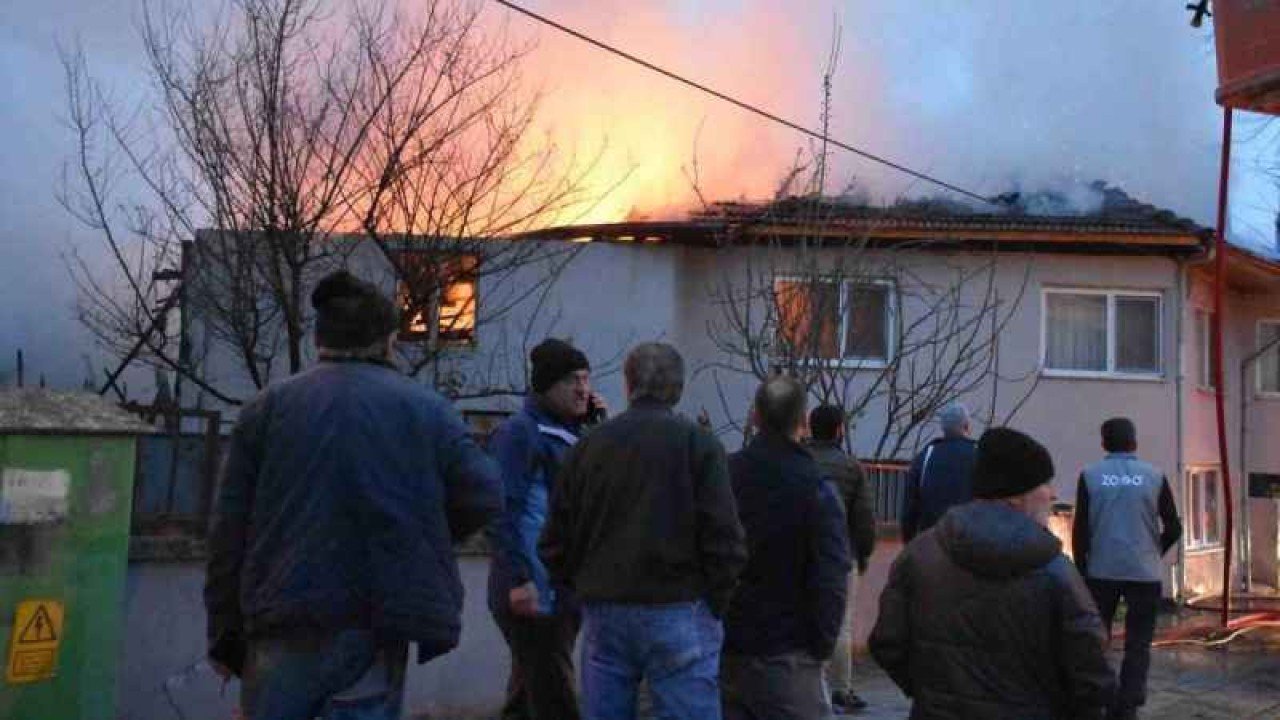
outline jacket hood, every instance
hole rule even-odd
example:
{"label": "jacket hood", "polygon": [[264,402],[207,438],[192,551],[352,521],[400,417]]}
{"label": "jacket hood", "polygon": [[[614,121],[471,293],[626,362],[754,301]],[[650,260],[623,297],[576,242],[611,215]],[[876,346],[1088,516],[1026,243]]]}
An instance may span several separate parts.
{"label": "jacket hood", "polygon": [[949,510],[939,522],[935,531],[944,552],[958,565],[975,574],[990,578],[1012,578],[1026,574],[1046,565],[1061,553],[1061,543],[1053,534],[1026,515],[999,502],[975,501]]}

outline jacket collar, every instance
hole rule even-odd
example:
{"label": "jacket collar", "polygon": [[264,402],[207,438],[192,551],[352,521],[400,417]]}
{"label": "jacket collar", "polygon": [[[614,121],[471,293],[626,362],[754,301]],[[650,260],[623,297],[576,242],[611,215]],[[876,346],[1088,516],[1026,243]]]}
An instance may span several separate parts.
{"label": "jacket collar", "polygon": [[566,430],[577,436],[579,427],[579,423],[566,423],[560,420],[554,415],[545,409],[543,401],[535,394],[531,393],[525,396],[524,405],[524,411],[534,418],[539,425],[546,425]]}
{"label": "jacket collar", "polygon": [[750,448],[759,450],[782,451],[809,456],[809,451],[802,445],[787,437],[771,432],[762,432],[753,437],[749,444]]}
{"label": "jacket collar", "polygon": [[629,402],[628,409],[643,410],[652,410],[668,412],[673,412],[672,408],[666,404],[652,398],[642,397]]}
{"label": "jacket collar", "polygon": [[1105,455],[1105,459],[1109,460],[1114,459],[1133,460],[1137,459],[1136,452],[1128,451],[1122,452],[1110,452]]}

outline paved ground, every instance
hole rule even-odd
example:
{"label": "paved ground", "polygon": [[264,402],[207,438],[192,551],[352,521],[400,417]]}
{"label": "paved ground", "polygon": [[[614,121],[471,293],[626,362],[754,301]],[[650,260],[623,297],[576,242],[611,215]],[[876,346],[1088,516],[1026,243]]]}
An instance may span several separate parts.
{"label": "paved ground", "polygon": [[[1223,647],[1211,648],[1183,645],[1153,649],[1152,669],[1149,678],[1149,697],[1140,717],[1152,720],[1280,720],[1280,630],[1268,629],[1248,634]],[[857,666],[858,692],[870,705],[866,711],[844,717],[860,720],[902,720],[908,716],[909,702],[872,662],[866,661]],[[1118,668],[1120,655],[1115,652],[1112,665]]]}
{"label": "paved ground", "polygon": [[[1153,649],[1148,702],[1139,716],[1145,720],[1280,720],[1280,628],[1267,628],[1248,633],[1231,643],[1215,647],[1184,644]],[[855,670],[856,691],[870,704],[867,709],[856,714],[838,717],[853,720],[906,720],[911,705],[886,675],[868,658],[861,658]],[[1162,615],[1163,634],[1179,626],[1211,624],[1213,619],[1202,613],[1185,612],[1180,616]],[[1121,655],[1113,650],[1112,666],[1118,669]]]}

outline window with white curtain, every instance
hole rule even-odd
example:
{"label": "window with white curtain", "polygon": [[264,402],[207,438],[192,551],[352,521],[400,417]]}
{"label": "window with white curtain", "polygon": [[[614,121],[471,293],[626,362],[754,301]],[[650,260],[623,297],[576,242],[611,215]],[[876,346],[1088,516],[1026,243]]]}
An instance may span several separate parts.
{"label": "window with white curtain", "polygon": [[1045,290],[1043,306],[1043,356],[1045,369],[1059,374],[1091,376],[1112,375],[1118,376],[1159,375],[1161,371],[1161,299],[1159,293],[1062,289]]}
{"label": "window with white curtain", "polygon": [[[1280,395],[1280,348],[1273,346],[1256,359],[1257,384],[1258,392],[1264,394],[1275,394]],[[1280,320],[1263,320],[1258,323],[1257,332],[1257,348],[1260,349],[1280,338]]]}

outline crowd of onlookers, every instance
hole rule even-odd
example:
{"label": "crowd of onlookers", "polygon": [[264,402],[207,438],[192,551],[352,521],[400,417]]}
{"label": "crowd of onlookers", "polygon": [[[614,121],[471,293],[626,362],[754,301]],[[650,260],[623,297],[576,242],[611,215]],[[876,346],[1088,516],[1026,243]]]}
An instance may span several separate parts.
{"label": "crowd of onlookers", "polygon": [[[503,718],[541,720],[633,720],[641,695],[659,719],[814,720],[863,709],[852,680],[852,598],[876,543],[868,479],[846,448],[846,414],[834,404],[808,408],[809,389],[782,375],[763,381],[751,401],[752,437],[731,455],[705,424],[675,412],[686,382],[683,359],[672,345],[645,342],[629,351],[623,369],[628,407],[613,417],[591,386],[589,358],[566,341],[549,338],[531,351],[528,397],[480,449],[448,401],[398,372],[390,358],[396,323],[392,304],[367,283],[341,271],[322,280],[313,293],[319,364],[268,389],[241,410],[218,491],[206,590],[211,657],[219,671],[242,679],[241,709],[250,720],[396,718],[400,713],[410,643],[422,663],[449,651],[459,642],[462,588],[451,545],[484,527],[493,547],[487,603],[512,655]],[[893,564],[869,641],[872,657],[913,701],[911,718],[1132,719],[1143,702],[1164,554],[1182,531],[1162,472],[1136,457],[1136,428],[1122,417],[1102,423],[1104,458],[1080,473],[1071,562],[1046,526],[1055,500],[1053,459],[1038,441],[1012,428],[989,428],[974,442],[967,408],[955,402],[938,413],[942,435],[922,449],[909,468],[901,527],[905,548]],[[1103,653],[1120,599],[1127,605],[1124,662],[1117,680]]]}

